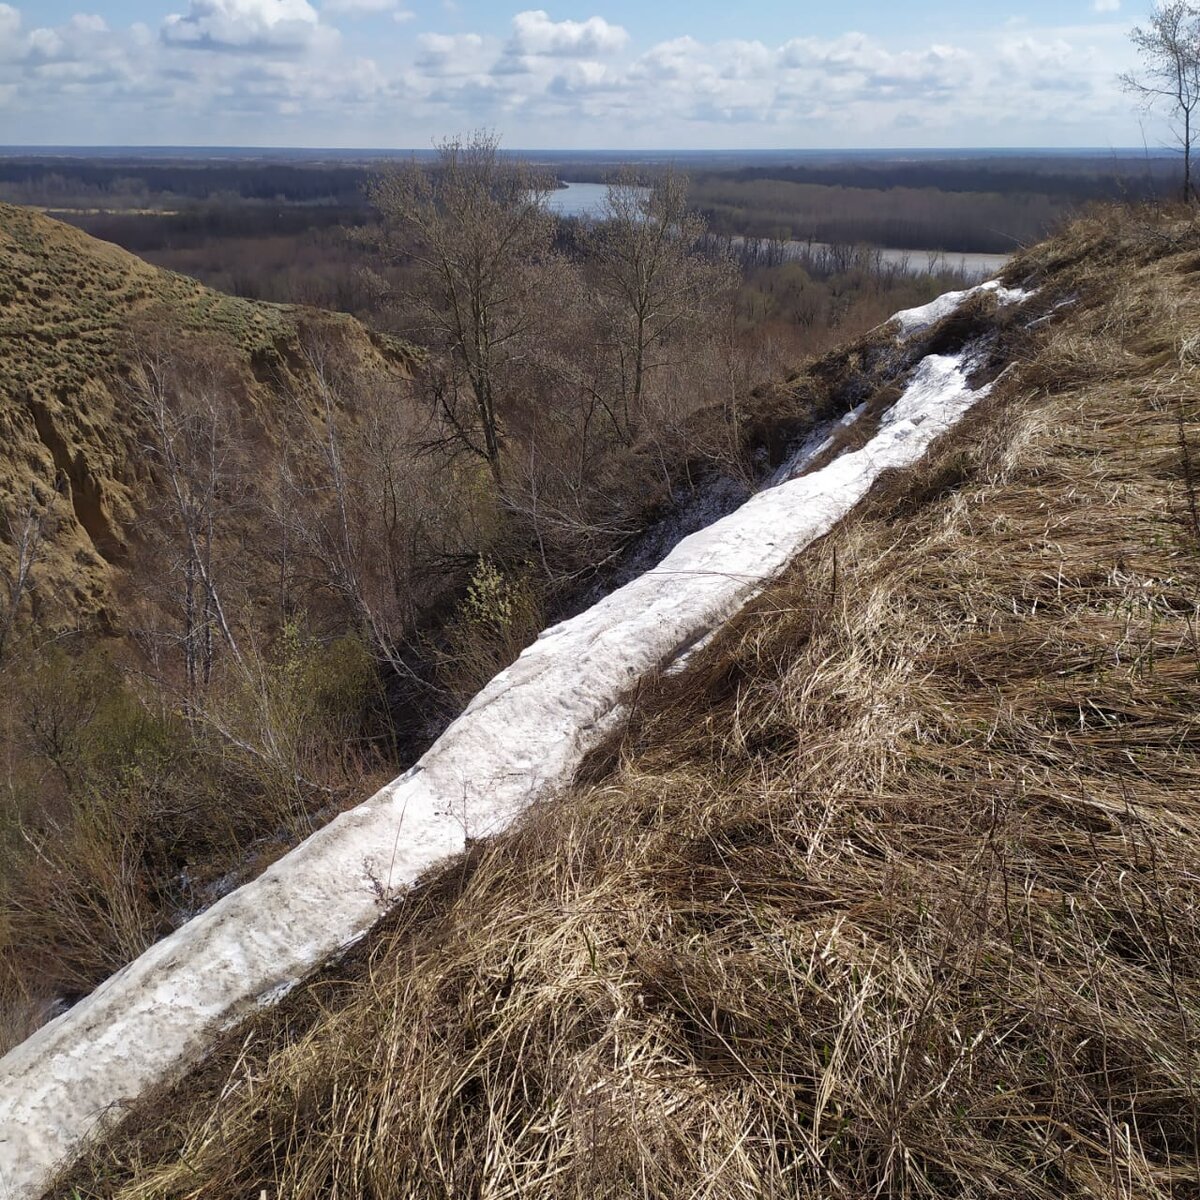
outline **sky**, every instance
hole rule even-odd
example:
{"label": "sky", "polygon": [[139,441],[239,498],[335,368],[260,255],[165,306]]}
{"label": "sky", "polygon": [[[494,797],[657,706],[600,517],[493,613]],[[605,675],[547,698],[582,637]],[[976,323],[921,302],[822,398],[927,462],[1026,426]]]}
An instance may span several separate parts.
{"label": "sky", "polygon": [[954,147],[1159,146],[1166,140],[1160,119],[1141,112],[1116,79],[1134,64],[1127,33],[1149,12],[1145,0],[1028,0],[992,5],[933,0],[572,0],[546,9],[477,0],[0,0],[0,145],[116,145],[417,147],[476,128],[494,129],[514,149],[740,149]]}

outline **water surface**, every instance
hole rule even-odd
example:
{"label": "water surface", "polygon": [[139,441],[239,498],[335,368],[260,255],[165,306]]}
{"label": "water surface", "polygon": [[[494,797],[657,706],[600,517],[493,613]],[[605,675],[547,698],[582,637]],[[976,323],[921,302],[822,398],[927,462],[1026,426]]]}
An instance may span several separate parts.
{"label": "water surface", "polygon": [[[1005,254],[915,250],[882,247],[878,249],[884,264],[895,266],[912,275],[957,271],[970,278],[989,278],[1002,270],[1010,256]],[[608,185],[589,182],[571,182],[550,193],[548,200],[549,209],[562,217],[587,218],[602,216]],[[828,247],[818,242],[789,241],[786,245],[789,257],[802,257],[807,253],[819,254]]]}

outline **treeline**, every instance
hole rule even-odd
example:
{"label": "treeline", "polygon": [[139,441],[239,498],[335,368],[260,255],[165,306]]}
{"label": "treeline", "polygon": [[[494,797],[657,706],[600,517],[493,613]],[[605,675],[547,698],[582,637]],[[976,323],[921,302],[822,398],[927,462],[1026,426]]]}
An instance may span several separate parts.
{"label": "treeline", "polygon": [[890,189],[894,188],[933,189],[950,192],[1019,193],[1040,193],[1082,202],[1090,200],[1142,199],[1169,194],[1178,182],[1179,168],[1174,158],[1101,156],[1031,156],[1026,158],[1007,156],[920,161],[842,162],[816,165],[748,166],[720,174],[742,182],[769,180],[843,188]]}
{"label": "treeline", "polygon": [[329,207],[252,206],[215,200],[192,209],[166,214],[135,212],[53,212],[54,216],[100,239],[114,243],[163,268],[197,278],[212,288],[243,298],[332,309],[364,317],[380,314],[383,294],[367,272],[377,272],[380,264],[353,232],[378,220],[372,210]]}
{"label": "treeline", "polygon": [[178,211],[159,212],[115,211],[54,213],[60,219],[84,229],[95,237],[114,242],[139,255],[149,252],[193,248],[212,240],[287,237],[363,224],[373,219],[369,210],[358,206],[327,205],[316,207],[300,207],[283,204],[245,205],[229,197],[216,197]]}
{"label": "treeline", "polygon": [[903,249],[942,249],[951,251],[1008,253],[1040,239],[1069,215],[1072,205],[1069,199],[1036,193],[1015,194],[947,192],[930,189],[895,188],[884,190],[825,186],[772,179],[739,180],[709,175],[692,182],[691,202],[707,217],[714,231],[757,237],[783,237],[806,241],[853,243],[860,242]]}
{"label": "treeline", "polygon": [[213,201],[189,210],[161,215],[135,212],[55,213],[57,217],[101,239],[115,243],[161,267],[192,276],[218,290],[247,299],[303,304],[366,316],[374,307],[378,294],[363,275],[371,260],[347,232],[374,221],[368,210],[325,207],[251,206]]}
{"label": "treeline", "polygon": [[[716,229],[730,234],[869,243],[900,248],[1003,252],[1046,235],[1077,207],[1097,199],[1146,199],[1174,193],[1179,167],[1171,158],[985,155],[904,162],[894,158],[765,163],[731,160],[715,171],[702,156],[695,163],[692,197]],[[160,214],[161,228],[131,220],[110,227],[87,226],[140,253],[176,247],[200,236],[274,236],[337,223],[355,223],[372,219],[366,191],[378,163],[49,158],[0,158],[0,199],[61,211],[99,210],[109,216],[138,217],[143,210]],[[592,162],[544,157],[539,168],[573,180],[607,182],[618,169],[609,161]],[[665,168],[649,164],[643,169],[649,177]]]}
{"label": "treeline", "polygon": [[367,205],[365,193],[372,169],[354,164],[292,164],[260,161],[251,163],[200,161],[162,163],[143,160],[0,158],[0,201],[49,207],[107,207],[112,208],[169,207],[176,202],[208,200],[215,197],[236,198],[244,202],[335,205],[365,209]]}

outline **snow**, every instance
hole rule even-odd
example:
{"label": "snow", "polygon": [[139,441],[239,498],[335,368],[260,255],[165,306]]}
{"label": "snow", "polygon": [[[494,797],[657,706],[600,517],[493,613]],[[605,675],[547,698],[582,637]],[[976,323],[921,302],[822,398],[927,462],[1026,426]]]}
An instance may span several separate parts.
{"label": "snow", "polygon": [[[361,805],[335,819],[253,881],[227,896],[158,944],[0,1060],[0,1195],[19,1200],[37,1195],[57,1167],[68,1161],[103,1117],[201,1057],[214,1032],[230,1026],[256,1005],[276,998],[372,926],[386,905],[432,867],[464,849],[466,839],[498,833],[532,802],[568,786],[580,761],[621,720],[622,700],[638,680],[665,667],[721,625],[815,539],[825,534],[860,500],[883,470],[911,465],[989,389],[969,387],[970,355],[925,357],[868,445],[760,492],[732,513],[680,541],[662,562],[579,615],[545,632],[512,666],[494,678],[415,766]],[[913,330],[949,305],[936,303],[902,318],[900,327]],[[824,438],[792,458],[792,476],[821,451]]]}
{"label": "snow", "polygon": [[745,480],[720,473],[713,473],[693,490],[678,489],[666,514],[642,533],[625,553],[612,575],[598,579],[585,602],[587,606],[596,602],[609,592],[658,565],[683,538],[700,529],[707,527],[736,509],[748,499],[753,492]]}
{"label": "snow", "polygon": [[801,474],[822,454],[834,444],[834,436],[839,430],[848,428],[856,422],[868,405],[864,401],[840,418],[819,424],[804,439],[797,448],[780,466],[769,479],[767,487],[777,486]]}
{"label": "snow", "polygon": [[997,280],[992,280],[977,286],[963,290],[946,293],[925,305],[899,312],[890,319],[899,325],[900,337],[909,337],[930,327],[952,313],[972,296],[982,293],[993,293],[999,305],[1004,306],[1020,303],[1032,296],[1032,292],[1019,288],[1007,288]]}
{"label": "snow", "polygon": [[[610,588],[622,585],[657,566],[676,545],[691,533],[709,526],[744,504],[752,493],[746,481],[721,474],[715,474],[690,493],[680,490],[669,513],[644,532],[624,558],[615,574],[596,586],[595,592],[587,598],[593,604]],[[773,487],[794,477],[805,470],[834,444],[834,435],[840,430],[852,426],[867,406],[865,401],[840,418],[822,422],[809,431],[774,470],[765,467],[757,487]],[[681,660],[675,664],[676,671],[684,666]]]}

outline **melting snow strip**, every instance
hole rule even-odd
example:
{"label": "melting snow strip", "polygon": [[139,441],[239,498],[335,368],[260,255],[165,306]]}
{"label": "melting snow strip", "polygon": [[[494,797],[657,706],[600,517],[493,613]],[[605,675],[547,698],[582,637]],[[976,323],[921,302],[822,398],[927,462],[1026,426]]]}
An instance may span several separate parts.
{"label": "melting snow strip", "polygon": [[890,320],[898,324],[901,337],[907,337],[925,330],[952,313],[968,299],[977,294],[990,292],[995,294],[998,304],[1004,306],[1021,303],[1032,296],[1033,292],[1020,288],[1007,288],[997,280],[993,280],[965,290],[946,293],[925,305],[896,313]]}
{"label": "melting snow strip", "polygon": [[831,447],[836,433],[855,424],[868,405],[864,401],[840,418],[821,423],[807,436],[799,446],[771,476],[765,486],[772,487],[788,481],[807,469],[816,458]]}
{"label": "melting snow strip", "polygon": [[[0,1061],[0,1195],[13,1200],[35,1197],[76,1154],[106,1115],[202,1057],[215,1032],[232,1025],[255,1006],[273,1000],[375,924],[382,906],[438,863],[463,850],[467,839],[501,832],[533,801],[568,786],[580,761],[620,719],[622,699],[637,680],[663,668],[718,627],[782,571],[797,554],[846,515],[885,469],[910,466],[990,388],[970,389],[970,353],[924,358],[870,442],[822,468],[763,490],[729,515],[682,540],[660,564],[566,622],[547,630],[510,668],[496,676],[414,767],[358,807],[338,817],[264,872],[158,943]],[[948,299],[900,317],[901,328],[912,330],[953,308]]]}

